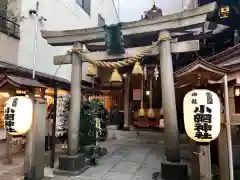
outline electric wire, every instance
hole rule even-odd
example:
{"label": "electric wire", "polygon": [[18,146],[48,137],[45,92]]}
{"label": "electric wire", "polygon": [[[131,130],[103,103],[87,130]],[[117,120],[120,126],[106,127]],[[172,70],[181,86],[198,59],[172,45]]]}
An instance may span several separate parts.
{"label": "electric wire", "polygon": [[118,0],[118,11],[114,0],[112,0],[114,8],[115,11],[119,22],[120,20],[120,13],[119,15],[120,6],[119,8],[120,2],[119,4],[120,0]]}

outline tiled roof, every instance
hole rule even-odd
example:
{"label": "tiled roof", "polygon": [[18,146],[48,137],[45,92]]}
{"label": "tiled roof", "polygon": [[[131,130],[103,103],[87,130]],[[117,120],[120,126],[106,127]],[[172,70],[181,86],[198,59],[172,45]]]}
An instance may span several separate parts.
{"label": "tiled roof", "polygon": [[238,43],[238,44],[223,51],[217,54],[210,57],[206,58],[206,61],[210,62],[217,65],[222,63],[228,61],[228,62],[233,60],[237,58],[238,57],[240,57],[240,43]]}

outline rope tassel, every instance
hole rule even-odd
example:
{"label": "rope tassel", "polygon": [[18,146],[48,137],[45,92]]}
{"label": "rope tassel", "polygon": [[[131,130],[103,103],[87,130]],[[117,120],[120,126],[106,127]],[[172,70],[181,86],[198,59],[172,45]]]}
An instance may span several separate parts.
{"label": "rope tassel", "polygon": [[122,82],[122,78],[120,74],[119,73],[117,68],[115,68],[112,73],[111,78],[110,76],[110,81],[111,83],[118,82]]}
{"label": "rope tassel", "polygon": [[97,67],[94,65],[90,63],[88,63],[88,67],[87,76],[88,76],[92,77],[97,76]]}
{"label": "rope tassel", "polygon": [[143,75],[143,71],[141,65],[139,64],[141,63],[137,61],[134,66],[132,73],[134,75]]}

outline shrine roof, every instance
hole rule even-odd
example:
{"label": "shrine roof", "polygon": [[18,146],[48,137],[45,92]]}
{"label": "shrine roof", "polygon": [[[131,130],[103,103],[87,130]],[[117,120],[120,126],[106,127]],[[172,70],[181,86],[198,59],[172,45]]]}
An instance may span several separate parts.
{"label": "shrine roof", "polygon": [[1,87],[7,83],[8,83],[15,87],[22,87],[24,86],[26,88],[30,88],[28,87],[35,88],[42,88],[46,89],[48,87],[35,80],[36,79],[32,79],[21,77],[10,75],[5,74],[0,80],[0,87]]}
{"label": "shrine roof", "polygon": [[200,59],[202,60],[197,60],[190,64],[175,72],[174,75],[178,83],[181,84],[183,83],[196,81],[199,75],[200,75],[202,79],[217,81],[219,80],[230,71],[229,69],[220,67],[211,63],[206,61],[207,60]]}
{"label": "shrine roof", "polygon": [[210,57],[206,58],[206,61],[210,62],[216,65],[223,66],[228,66],[228,64],[230,65],[234,64],[232,63],[239,64],[240,62],[239,60],[240,56],[240,43],[238,43],[238,44],[223,51],[217,54]]}

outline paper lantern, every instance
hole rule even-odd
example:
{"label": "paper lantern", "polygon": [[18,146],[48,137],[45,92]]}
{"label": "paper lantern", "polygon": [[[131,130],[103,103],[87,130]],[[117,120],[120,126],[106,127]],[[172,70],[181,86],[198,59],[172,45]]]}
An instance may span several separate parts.
{"label": "paper lantern", "polygon": [[7,100],[4,107],[4,126],[7,132],[12,135],[22,135],[28,132],[31,127],[32,123],[33,115],[33,103],[31,99],[23,96],[14,96],[16,97],[12,97]]}
{"label": "paper lantern", "polygon": [[209,142],[217,138],[220,132],[220,126],[221,114],[220,101],[218,96],[214,92],[204,89],[196,89],[198,90],[193,90],[189,92],[185,95],[183,104],[184,114],[184,124],[187,135],[192,139],[197,142]]}

